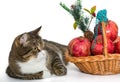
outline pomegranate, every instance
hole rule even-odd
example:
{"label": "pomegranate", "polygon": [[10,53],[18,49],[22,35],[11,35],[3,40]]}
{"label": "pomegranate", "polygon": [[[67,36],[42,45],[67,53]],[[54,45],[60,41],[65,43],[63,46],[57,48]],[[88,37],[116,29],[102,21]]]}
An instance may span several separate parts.
{"label": "pomegranate", "polygon": [[119,40],[116,44],[115,42],[115,53],[120,53],[120,42]]}
{"label": "pomegranate", "polygon": [[72,56],[79,57],[88,56],[92,53],[90,51],[91,43],[87,38],[80,36],[82,37],[78,37],[71,40],[68,46],[68,48],[70,52],[71,55],[72,53]]}
{"label": "pomegranate", "polygon": [[113,43],[118,43],[116,42],[120,41],[120,36],[118,36],[116,40],[115,39]]}
{"label": "pomegranate", "polygon": [[[101,35],[97,35],[99,36],[95,36],[97,37],[93,40],[91,48],[91,51],[93,55],[99,55],[103,54],[103,36]],[[107,37],[107,47],[108,53],[113,53],[114,51],[114,46],[113,42],[109,39]]]}
{"label": "pomegranate", "polygon": [[[117,38],[118,34],[118,27],[116,23],[111,20],[110,19],[107,23],[106,28],[106,32],[107,38],[111,39],[113,41]],[[101,34],[102,34],[102,28],[100,27],[102,27],[101,23],[98,23],[95,27],[94,29],[94,33],[98,35]]]}
{"label": "pomegranate", "polygon": [[115,53],[120,53],[120,37],[119,35],[115,41],[114,40],[115,48]]}

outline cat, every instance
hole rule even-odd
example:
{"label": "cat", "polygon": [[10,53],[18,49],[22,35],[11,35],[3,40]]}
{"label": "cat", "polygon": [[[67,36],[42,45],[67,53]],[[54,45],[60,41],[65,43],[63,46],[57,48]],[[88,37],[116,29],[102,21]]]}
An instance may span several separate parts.
{"label": "cat", "polygon": [[11,50],[9,54],[9,64],[6,70],[7,75],[14,78],[30,80],[33,79],[41,79],[49,77],[53,74],[57,75],[58,76],[62,76],[67,74],[67,67],[66,69],[67,61],[65,59],[65,53],[67,49],[67,46],[51,41],[46,40],[41,38],[40,34],[39,36],[39,32],[41,29],[41,27],[38,28],[32,31],[23,33],[23,34],[17,36],[14,41],[12,45]]}

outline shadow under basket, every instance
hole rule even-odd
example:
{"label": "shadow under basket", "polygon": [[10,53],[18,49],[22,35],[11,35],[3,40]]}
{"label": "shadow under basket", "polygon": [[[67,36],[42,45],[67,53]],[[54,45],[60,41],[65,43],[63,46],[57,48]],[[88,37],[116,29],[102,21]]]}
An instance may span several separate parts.
{"label": "shadow under basket", "polygon": [[103,54],[94,56],[82,57],[74,57],[70,55],[68,51],[65,53],[66,60],[75,64],[79,69],[81,71],[85,73],[97,75],[103,75],[116,74],[120,73],[120,54],[111,54],[107,53],[107,43],[105,29],[105,24],[103,21],[102,23],[103,39],[104,42],[103,46],[104,46],[103,50]]}

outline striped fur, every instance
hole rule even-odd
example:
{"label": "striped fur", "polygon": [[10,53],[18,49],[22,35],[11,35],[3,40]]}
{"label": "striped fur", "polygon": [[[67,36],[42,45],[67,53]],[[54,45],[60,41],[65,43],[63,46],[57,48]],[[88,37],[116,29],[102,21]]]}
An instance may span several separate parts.
{"label": "striped fur", "polygon": [[[32,79],[41,79],[49,77],[53,74],[58,75],[56,76],[61,76],[66,75],[67,71],[66,67],[65,66],[67,63],[65,59],[64,54],[67,49],[67,46],[62,45],[54,42],[52,41],[48,41],[41,38],[38,34],[39,30],[40,32],[41,27],[37,28],[37,29],[30,32],[27,32],[20,35],[16,37],[13,43],[9,56],[9,64],[6,70],[6,72],[8,75],[9,76],[15,78],[31,80]],[[41,52],[44,51],[45,51],[45,53]],[[39,53],[41,54],[38,54]],[[41,58],[38,58],[39,57]]]}

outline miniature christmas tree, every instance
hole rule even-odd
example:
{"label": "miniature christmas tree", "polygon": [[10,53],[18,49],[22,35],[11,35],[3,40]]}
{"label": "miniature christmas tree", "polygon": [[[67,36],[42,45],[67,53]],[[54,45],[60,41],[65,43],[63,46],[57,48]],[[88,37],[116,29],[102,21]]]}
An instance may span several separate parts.
{"label": "miniature christmas tree", "polygon": [[89,14],[90,12],[90,15],[91,17],[84,16],[84,11],[82,9],[81,0],[77,0],[75,4],[71,5],[71,9],[68,8],[65,4],[61,3],[60,4],[62,7],[72,15],[75,21],[73,25],[74,29],[78,28],[77,27],[83,32],[85,37],[88,38],[91,42],[93,39],[93,33],[90,31],[89,26],[90,28],[90,24],[92,20],[95,16],[95,14],[96,6],[92,7],[89,12],[88,8],[87,10],[85,7],[84,10],[88,12]]}

